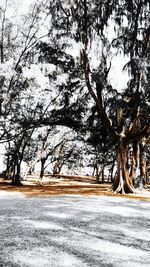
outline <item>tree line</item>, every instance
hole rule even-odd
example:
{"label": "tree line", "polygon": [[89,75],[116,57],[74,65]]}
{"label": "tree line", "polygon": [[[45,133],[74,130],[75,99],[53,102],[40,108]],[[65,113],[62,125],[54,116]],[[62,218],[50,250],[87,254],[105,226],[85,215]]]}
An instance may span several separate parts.
{"label": "tree line", "polygon": [[[81,141],[85,146],[87,155],[94,155],[93,163],[98,183],[100,175],[104,176],[104,168],[108,165],[113,174],[113,169],[116,163],[117,169],[115,177],[111,174],[114,193],[133,193],[135,187],[141,185],[146,186],[148,181],[149,161],[150,105],[150,92],[149,88],[150,82],[150,37],[149,14],[149,1],[144,0],[128,1],[111,0],[102,1],[76,0],[42,1],[31,5],[28,13],[21,15],[19,23],[10,16],[10,8],[11,4],[14,11],[13,2],[6,0],[0,9],[1,34],[0,39],[0,56],[1,60],[0,75],[0,141],[6,144],[6,163],[7,175],[11,175],[13,184],[20,184],[20,170],[22,162],[26,161],[31,166],[37,161],[41,161],[41,178],[43,174],[45,162],[48,158],[56,163],[56,170],[64,162],[72,162],[75,169],[78,159],[85,152],[85,148],[74,145]],[[121,88],[116,88],[110,78],[114,57],[129,59],[124,66],[124,71],[128,72],[128,80],[127,85]],[[72,136],[52,145],[50,136],[56,134],[59,126],[66,127]],[[63,151],[60,156],[53,156],[58,148]],[[116,69],[122,68],[117,64]]]}

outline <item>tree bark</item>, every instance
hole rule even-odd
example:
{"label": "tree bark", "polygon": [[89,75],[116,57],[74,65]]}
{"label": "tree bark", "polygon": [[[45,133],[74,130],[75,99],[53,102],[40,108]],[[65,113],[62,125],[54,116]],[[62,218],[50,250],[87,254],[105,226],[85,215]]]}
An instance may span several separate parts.
{"label": "tree bark", "polygon": [[130,193],[134,193],[134,189],[133,184],[131,180],[129,175],[128,160],[128,145],[127,145],[121,140],[119,144],[119,146],[117,152],[117,175],[114,182],[113,189],[115,193],[123,193],[121,194]]}
{"label": "tree bark", "polygon": [[138,176],[139,162],[139,146],[138,141],[135,141],[133,144],[132,158],[132,162],[130,176],[132,180],[133,185],[135,186],[137,177]]}
{"label": "tree bark", "polygon": [[60,160],[57,160],[54,166],[53,175],[58,174],[60,174],[61,169],[62,169],[63,164],[64,163],[60,162]]}
{"label": "tree bark", "polygon": [[102,163],[101,168],[102,182],[103,184],[105,181],[105,177],[104,173],[105,169],[105,164]]}
{"label": "tree bark", "polygon": [[13,170],[12,183],[13,185],[18,186],[22,185],[21,180],[20,172],[21,170],[21,164],[22,160],[18,158],[18,155],[15,155],[13,166]]}
{"label": "tree bark", "polygon": [[98,165],[97,163],[95,167],[96,175],[95,174],[96,178],[96,183],[99,184],[100,182],[100,175]]}
{"label": "tree bark", "polygon": [[114,178],[113,174],[115,165],[115,160],[113,160],[112,165],[110,172],[111,182],[112,184],[114,182]]}
{"label": "tree bark", "polygon": [[140,173],[141,181],[143,185],[143,188],[146,184],[147,176],[147,162],[146,158],[145,147],[146,145],[144,141],[140,143]]}
{"label": "tree bark", "polygon": [[93,176],[97,177],[96,178],[96,183],[99,184],[100,182],[100,174],[98,166],[98,163],[96,162],[95,161],[92,175]]}
{"label": "tree bark", "polygon": [[41,161],[41,167],[39,179],[39,184],[42,185],[41,183],[44,175],[44,169],[45,171],[44,165],[45,167],[46,158],[42,158]]}

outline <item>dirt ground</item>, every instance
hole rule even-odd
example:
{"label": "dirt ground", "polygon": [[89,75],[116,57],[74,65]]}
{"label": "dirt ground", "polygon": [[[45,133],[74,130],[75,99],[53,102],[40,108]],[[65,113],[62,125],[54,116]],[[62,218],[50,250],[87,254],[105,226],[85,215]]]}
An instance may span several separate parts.
{"label": "dirt ground", "polygon": [[111,184],[109,183],[104,183],[96,184],[94,179],[91,177],[86,177],[74,176],[66,178],[67,177],[60,177],[62,178],[48,176],[43,178],[42,182],[40,185],[37,176],[33,175],[34,176],[28,176],[27,179],[22,181],[23,186],[13,186],[11,185],[11,181],[1,178],[0,181],[0,190],[8,192],[19,192],[25,194],[25,196],[29,197],[33,197],[37,196],[42,197],[47,197],[60,195],[71,195],[94,196],[104,196],[102,195],[117,197],[133,199],[148,201],[150,201],[150,189],[144,190],[145,191],[140,191],[135,194],[122,195],[111,192]]}

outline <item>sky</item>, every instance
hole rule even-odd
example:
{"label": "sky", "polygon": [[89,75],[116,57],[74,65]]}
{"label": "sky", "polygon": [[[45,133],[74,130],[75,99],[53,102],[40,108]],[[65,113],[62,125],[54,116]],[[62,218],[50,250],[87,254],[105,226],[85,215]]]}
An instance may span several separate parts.
{"label": "sky", "polygon": [[[110,71],[109,78],[114,88],[118,88],[119,90],[123,89],[126,85],[128,79],[128,75],[127,72],[123,72],[122,70],[124,65],[127,63],[128,59],[123,57],[124,56],[119,55],[119,56],[113,58],[112,61],[112,66]],[[16,5],[16,10],[18,14],[18,19],[20,15],[22,15],[26,14],[29,9],[29,6],[35,2],[40,2],[39,0],[7,0],[11,3],[13,1],[15,7]],[[110,27],[109,33],[108,33],[111,38],[113,38],[112,36],[113,32],[112,23]],[[94,56],[94,55],[92,55],[93,59],[93,61],[95,60],[96,63],[96,61],[97,51],[95,50],[95,59]],[[73,51],[72,55],[78,54],[78,52]],[[12,16],[12,11],[10,8],[10,13]],[[5,5],[5,0],[3,0],[2,1]],[[17,17],[13,18],[16,19],[16,18]],[[76,48],[79,49],[79,48],[80,47]],[[71,54],[71,51],[70,52]]]}
{"label": "sky", "polygon": [[[35,0],[13,0],[16,5],[18,5],[18,11],[21,13],[26,13],[28,11],[29,5],[33,3],[34,1],[35,3]],[[38,1],[39,0],[36,1],[37,3]]]}

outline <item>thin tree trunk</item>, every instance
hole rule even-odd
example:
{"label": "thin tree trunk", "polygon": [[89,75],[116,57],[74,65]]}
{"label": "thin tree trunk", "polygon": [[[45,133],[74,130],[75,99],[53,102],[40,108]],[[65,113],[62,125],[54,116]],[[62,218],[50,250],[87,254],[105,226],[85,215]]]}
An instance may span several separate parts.
{"label": "thin tree trunk", "polygon": [[133,144],[132,160],[132,163],[130,176],[132,180],[133,185],[135,186],[137,177],[138,176],[139,160],[139,145],[137,141],[136,140]]}
{"label": "thin tree trunk", "polygon": [[2,21],[1,28],[1,35],[0,46],[0,50],[1,64],[5,63],[4,62],[4,41],[5,29],[6,17],[6,13],[8,2],[8,0],[5,0],[5,6],[4,8]]}
{"label": "thin tree trunk", "polygon": [[17,165],[17,169],[16,167],[17,171],[15,177],[15,185],[20,185],[21,183],[20,179],[21,180],[20,172],[21,170],[21,163],[18,159]]}
{"label": "thin tree trunk", "polygon": [[40,185],[42,185],[42,181],[44,174],[44,169],[45,171],[44,165],[45,167],[46,158],[42,158],[41,161],[41,168],[40,172],[39,181],[38,181]]}
{"label": "thin tree trunk", "polygon": [[8,153],[7,157],[6,161],[7,159],[6,165],[6,169],[5,178],[9,178],[10,174],[10,156]]}
{"label": "thin tree trunk", "polygon": [[60,174],[61,168],[62,170],[63,163],[60,162],[60,160],[57,160],[54,167],[53,174],[53,175],[58,174]]}
{"label": "thin tree trunk", "polygon": [[[34,170],[34,168],[39,159],[37,159],[32,163],[30,162],[28,163],[28,167],[27,168],[24,176],[24,180],[28,179],[27,178],[28,173],[31,175]],[[31,165],[29,164],[31,163]]]}
{"label": "thin tree trunk", "polygon": [[18,186],[22,185],[21,180],[20,172],[21,170],[21,164],[22,160],[17,158],[19,157],[17,156],[16,155],[14,162],[14,167],[13,171],[12,184],[16,186]]}
{"label": "thin tree trunk", "polygon": [[96,179],[96,183],[99,184],[100,182],[100,174],[97,161],[96,160],[94,164],[92,176],[94,177],[95,175]]}
{"label": "thin tree trunk", "polygon": [[96,175],[95,173],[96,179],[96,183],[99,184],[100,182],[100,174],[98,166],[98,164],[96,164],[95,167]]}
{"label": "thin tree trunk", "polygon": [[114,176],[113,175],[115,163],[115,159],[114,158],[111,169],[111,175],[110,173],[111,177],[111,183],[115,182],[114,181]]}
{"label": "thin tree trunk", "polygon": [[105,181],[105,177],[104,173],[105,169],[105,165],[103,163],[102,166],[101,172],[102,176],[102,183],[106,182]]}
{"label": "thin tree trunk", "polygon": [[146,145],[144,141],[144,139],[142,143],[141,141],[140,148],[140,173],[141,181],[143,185],[143,188],[145,184],[146,186],[147,171],[147,163],[146,159],[145,146]]}

